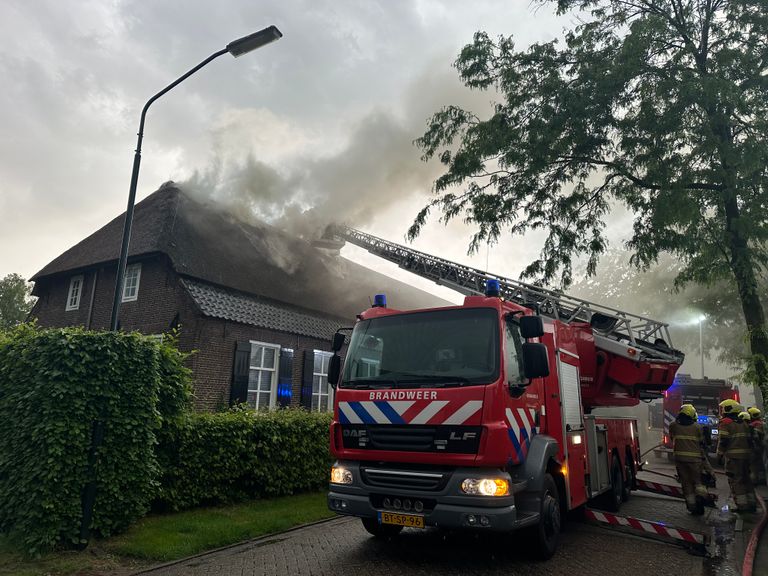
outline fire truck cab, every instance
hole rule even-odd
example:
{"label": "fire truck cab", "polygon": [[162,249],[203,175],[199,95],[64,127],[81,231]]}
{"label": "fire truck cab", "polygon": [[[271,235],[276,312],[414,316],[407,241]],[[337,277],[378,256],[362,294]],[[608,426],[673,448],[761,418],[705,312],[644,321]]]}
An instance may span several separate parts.
{"label": "fire truck cab", "polygon": [[359,315],[350,338],[343,365],[338,354],[346,342],[343,333],[335,336],[328,380],[336,388],[329,446],[334,457],[328,500],[329,508],[340,514],[360,517],[366,530],[376,536],[393,537],[405,526],[504,532],[524,529],[539,557],[548,558],[556,551],[563,514],[593,500],[606,509],[617,510],[633,488],[640,458],[637,425],[634,419],[597,417],[588,414],[593,406],[636,404],[641,394],[661,394],[671,383],[679,363],[642,359],[632,345],[613,339],[609,348],[595,346],[595,334],[600,332],[600,322],[567,322],[537,314],[535,308],[500,298],[498,281],[488,280],[485,295],[466,297],[462,306],[405,311],[388,308],[384,295],[377,296],[373,306]]}

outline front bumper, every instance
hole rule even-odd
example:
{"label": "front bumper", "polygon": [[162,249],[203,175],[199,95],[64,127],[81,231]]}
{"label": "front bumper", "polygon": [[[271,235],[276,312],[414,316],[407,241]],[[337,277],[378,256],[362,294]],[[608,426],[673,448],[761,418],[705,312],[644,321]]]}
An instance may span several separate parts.
{"label": "front bumper", "polygon": [[[515,503],[514,493],[503,497],[474,496],[463,494],[460,490],[460,484],[466,478],[489,476],[510,478],[498,470],[471,468],[458,468],[449,473],[450,477],[440,489],[432,491],[411,490],[394,487],[370,486],[363,481],[359,464],[347,461],[336,463],[350,470],[353,475],[353,483],[347,485],[331,484],[328,499],[329,509],[339,514],[367,518],[379,518],[382,511],[423,516],[425,525],[449,529],[477,529],[499,532],[508,532],[536,523],[536,515],[520,511]],[[385,508],[382,504],[383,497],[428,501],[427,509],[419,513],[412,510]]]}

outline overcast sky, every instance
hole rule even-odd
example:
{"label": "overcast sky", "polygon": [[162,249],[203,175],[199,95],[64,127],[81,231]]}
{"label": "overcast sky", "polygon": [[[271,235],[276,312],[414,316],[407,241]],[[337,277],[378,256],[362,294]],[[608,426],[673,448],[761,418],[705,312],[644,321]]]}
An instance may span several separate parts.
{"label": "overcast sky", "polygon": [[[427,117],[445,104],[459,104],[481,113],[489,109],[495,94],[469,91],[460,84],[451,63],[476,30],[514,35],[518,48],[559,36],[574,20],[523,0],[332,0],[106,1],[2,0],[0,14],[0,277],[15,271],[28,278],[55,257],[125,210],[138,119],[145,101],[178,76],[232,40],[275,23],[285,35],[280,41],[238,59],[222,56],[154,104],[147,119],[138,194],[139,201],[168,180],[185,183],[257,213],[264,219],[290,224],[308,210],[320,223],[337,214],[364,230],[400,243],[415,214],[425,203],[441,166],[422,163],[412,140],[423,133]],[[414,247],[513,278],[539,252],[542,236],[503,240],[500,245],[470,257],[465,253],[471,231],[458,220],[446,227],[433,218]],[[456,302],[459,297],[348,245],[343,255]],[[627,228],[627,217],[613,218],[608,228],[616,245]]]}
{"label": "overcast sky", "polygon": [[[4,0],[0,6],[0,123],[0,276],[16,271],[26,277],[125,209],[138,117],[146,99],[201,60],[234,39],[274,23],[285,35],[280,41],[238,59],[224,55],[155,103],[148,114],[138,195],[140,201],[166,180],[181,181],[212,174],[222,189],[247,162],[288,181],[304,183],[302,193],[284,192],[298,210],[325,203],[338,188],[348,195],[369,190],[378,200],[378,208],[353,214],[361,227],[400,242],[417,209],[423,204],[438,166],[422,166],[411,140],[422,133],[427,116],[443,105],[457,102],[482,110],[494,97],[489,93],[471,93],[460,85],[451,63],[476,30],[516,35],[521,46],[559,35],[567,21],[523,1],[321,1],[279,0],[165,1],[139,2]],[[417,246],[456,259],[466,259],[467,232],[459,224],[446,230],[434,220]],[[525,262],[491,257],[492,264],[514,274]],[[274,185],[264,213],[279,211],[283,192]],[[485,267],[485,253],[473,260]],[[308,191],[307,179],[317,183]]]}

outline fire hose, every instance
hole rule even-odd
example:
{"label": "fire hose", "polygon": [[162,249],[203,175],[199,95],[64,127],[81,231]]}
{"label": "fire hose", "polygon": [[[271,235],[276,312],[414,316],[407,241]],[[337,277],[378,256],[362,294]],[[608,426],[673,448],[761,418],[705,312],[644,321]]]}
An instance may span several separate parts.
{"label": "fire hose", "polygon": [[646,454],[662,446],[663,444],[664,443],[660,443],[647,450],[640,455],[640,461],[641,459],[642,461]]}

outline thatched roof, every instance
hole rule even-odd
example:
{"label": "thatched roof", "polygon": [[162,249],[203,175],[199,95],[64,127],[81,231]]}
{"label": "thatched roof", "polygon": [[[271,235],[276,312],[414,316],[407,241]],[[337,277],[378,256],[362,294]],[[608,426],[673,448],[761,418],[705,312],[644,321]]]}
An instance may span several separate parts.
{"label": "thatched roof", "polygon": [[[177,274],[221,286],[322,312],[340,318],[351,319],[368,305],[374,293],[385,292],[392,307],[405,309],[447,305],[445,301],[345,259],[314,247],[310,243],[264,223],[241,219],[211,202],[199,201],[172,184],[167,184],[135,206],[129,260],[155,253],[167,254]],[[43,278],[116,262],[121,240],[123,219],[121,215],[53,260],[31,279],[36,281]]]}

